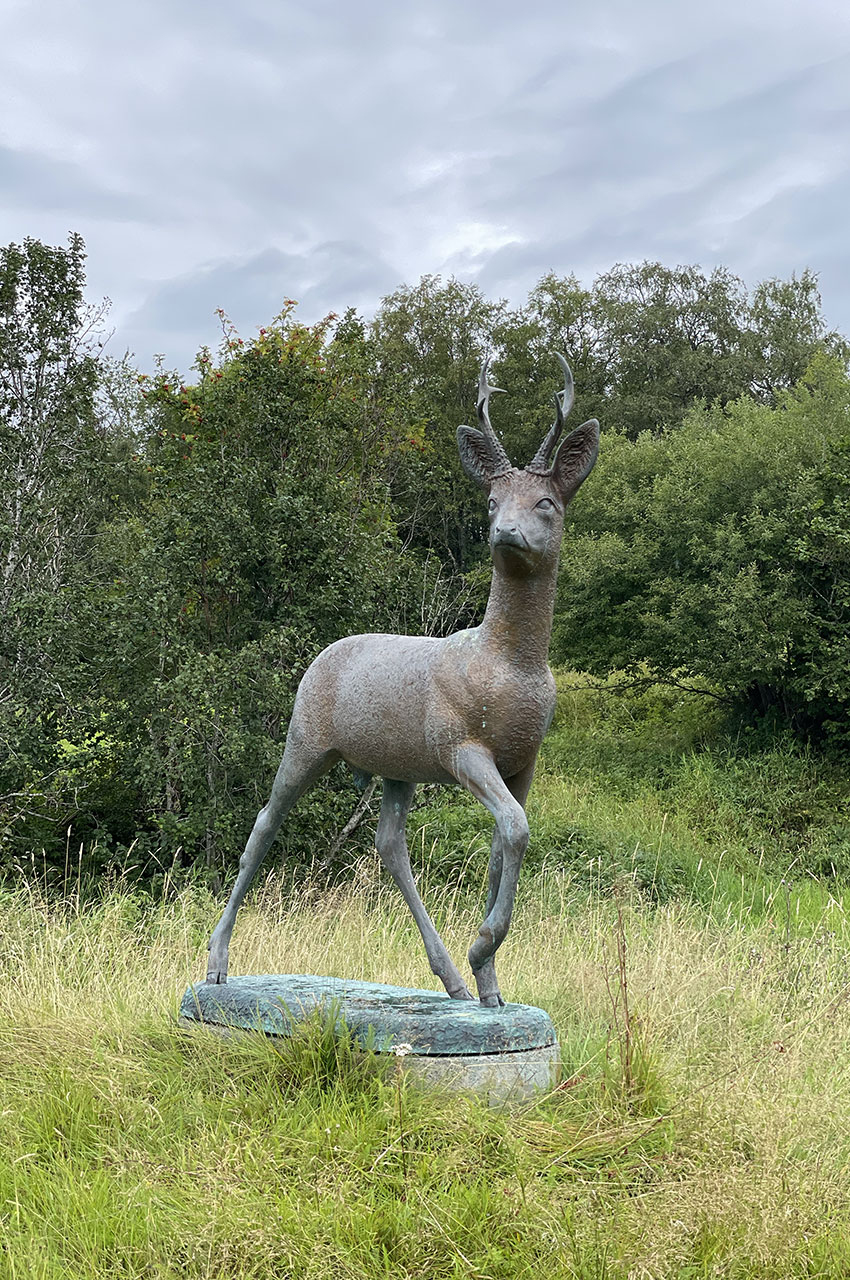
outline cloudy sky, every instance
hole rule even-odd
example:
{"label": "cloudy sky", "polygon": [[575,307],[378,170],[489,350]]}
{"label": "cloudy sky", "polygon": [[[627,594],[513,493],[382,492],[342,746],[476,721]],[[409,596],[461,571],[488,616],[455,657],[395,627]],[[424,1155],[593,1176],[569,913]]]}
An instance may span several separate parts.
{"label": "cloudy sky", "polygon": [[726,264],[749,282],[810,267],[818,272],[828,321],[850,333],[850,3],[846,0],[641,0],[298,0],[141,0],[0,0],[0,243],[31,235],[57,244],[77,229],[88,243],[89,294],[112,299],[112,354],[129,348],[145,368],[156,351],[185,372],[199,343],[217,339],[216,307],[225,307],[243,334],[250,335],[292,297],[307,321],[352,305],[371,314],[382,295],[429,272],[475,280],[488,295],[519,302],[543,272],[574,273],[587,282],[617,261]]}

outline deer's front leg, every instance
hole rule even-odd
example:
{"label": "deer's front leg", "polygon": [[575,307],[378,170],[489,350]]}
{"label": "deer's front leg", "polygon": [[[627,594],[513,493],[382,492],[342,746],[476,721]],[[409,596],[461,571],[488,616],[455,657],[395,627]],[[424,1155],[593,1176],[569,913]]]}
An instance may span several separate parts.
{"label": "deer's front leg", "polygon": [[[489,917],[497,900],[505,858],[504,838],[502,830],[497,822],[493,834],[488,872],[488,894],[485,915],[485,922]],[[503,1004],[495,969],[494,959],[492,955],[475,974],[480,1000],[485,1004],[494,1006]],[[511,778],[504,780],[507,787],[519,804],[524,808],[533,777],[536,763],[536,759],[523,771]]]}
{"label": "deer's front leg", "polygon": [[507,933],[511,920],[519,874],[529,837],[528,825],[522,803],[530,786],[534,765],[507,782],[501,777],[491,756],[480,746],[468,744],[456,751],[454,773],[460,783],[483,804],[494,817],[496,824],[490,862],[488,899],[485,917],[468,954],[482,1004],[495,1007],[504,1003],[495,974],[494,955]]}

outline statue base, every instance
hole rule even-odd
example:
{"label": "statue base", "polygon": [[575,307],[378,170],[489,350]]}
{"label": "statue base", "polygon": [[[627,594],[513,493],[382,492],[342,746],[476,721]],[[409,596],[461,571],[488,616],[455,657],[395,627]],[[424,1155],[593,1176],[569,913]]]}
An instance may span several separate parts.
{"label": "statue base", "polygon": [[490,1009],[474,1001],[453,1000],[441,992],[311,975],[248,975],[229,979],[224,986],[199,982],[186,989],[180,1008],[180,1023],[185,1026],[204,1026],[224,1034],[259,1032],[269,1036],[289,1036],[298,1024],[321,1010],[341,1028],[347,1028],[357,1045],[383,1055],[395,1055],[406,1075],[426,1085],[485,1095],[495,1104],[526,1099],[553,1086],[559,1054],[554,1027],[547,1014],[537,1007],[515,1004]]}

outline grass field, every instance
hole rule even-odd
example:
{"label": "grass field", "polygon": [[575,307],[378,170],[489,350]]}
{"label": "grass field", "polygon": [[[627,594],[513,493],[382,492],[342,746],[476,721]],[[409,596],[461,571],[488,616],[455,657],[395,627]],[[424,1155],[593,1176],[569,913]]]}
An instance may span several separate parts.
{"label": "grass field", "polygon": [[[571,685],[566,690],[529,815],[535,832],[515,922],[500,955],[501,986],[509,998],[543,1005],[556,1021],[562,1049],[561,1081],[550,1095],[512,1112],[407,1088],[390,1066],[377,1073],[315,1023],[286,1046],[184,1033],[175,1024],[180,993],[203,972],[205,940],[222,904],[201,886],[166,884],[154,897],[120,883],[96,899],[78,895],[70,875],[58,896],[31,878],[0,891],[0,1279],[161,1277],[472,1277],[483,1278],[846,1277],[850,1272],[850,929],[840,864],[824,875],[821,860],[842,858],[845,799],[833,768],[778,742],[742,753],[710,730],[711,716],[650,699],[602,717]],[[434,987],[409,915],[367,851],[337,884],[271,873],[240,914],[232,955],[234,972],[302,971]],[[477,927],[486,863],[480,813],[462,800],[447,806],[437,795],[420,811],[415,849],[428,899],[451,951],[461,959]]]}
{"label": "grass field", "polygon": [[[850,939],[843,909],[835,903],[801,933],[785,919],[786,904],[754,925],[731,910],[720,919],[684,902],[647,909],[638,901],[618,906],[627,947],[628,1025],[617,959],[618,905],[575,888],[567,873],[544,869],[528,884],[502,963],[503,985],[512,997],[545,1005],[557,1023],[563,1051],[561,1086],[540,1103],[509,1113],[399,1087],[392,1070],[377,1078],[315,1026],[283,1051],[266,1042],[232,1043],[179,1032],[174,1021],[179,992],[202,969],[204,936],[217,907],[201,890],[186,890],[158,906],[120,893],[92,907],[50,906],[23,890],[2,900],[0,982],[0,1274],[5,1277],[533,1276],[543,1267],[549,1276],[845,1276],[850,1268],[850,1029]],[[242,970],[343,972],[354,977],[433,985],[409,921],[367,859],[348,889],[280,894],[272,880],[243,914],[233,957]],[[476,922],[470,908],[446,894],[439,915],[451,947],[461,955]]]}

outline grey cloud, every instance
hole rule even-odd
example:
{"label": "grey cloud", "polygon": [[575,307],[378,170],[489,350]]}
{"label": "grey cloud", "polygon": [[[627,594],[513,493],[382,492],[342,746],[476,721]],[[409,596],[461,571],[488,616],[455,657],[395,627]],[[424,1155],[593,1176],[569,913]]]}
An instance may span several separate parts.
{"label": "grey cloud", "polygon": [[349,305],[367,307],[374,299],[375,289],[388,292],[398,281],[398,273],[377,256],[364,251],[356,242],[328,241],[304,255],[287,254],[272,246],[246,259],[211,264],[181,278],[162,283],[118,329],[111,344],[114,351],[128,349],[140,355],[153,351],[165,353],[167,365],[175,364],[185,374],[201,343],[215,347],[222,334],[215,311],[221,307],[239,331],[247,338],[282,309],[287,298],[298,302],[298,317],[308,323]]}
{"label": "grey cloud", "polygon": [[[811,266],[820,271],[832,322],[850,328],[850,296],[842,253],[848,178],[850,14],[830,1],[726,0],[688,8],[676,0],[615,0],[518,6],[510,0],[415,0],[404,6],[386,0],[244,3],[150,0],[143,10],[94,0],[82,15],[56,0],[16,9],[0,59],[0,99],[12,166],[0,239],[27,235],[30,210],[67,208],[87,236],[90,264],[105,262],[114,279],[98,278],[120,311],[119,334],[145,364],[154,350],[185,363],[200,342],[215,340],[214,307],[223,305],[246,333],[266,322],[286,295],[300,298],[305,319],[352,305],[371,311],[383,293],[426,272],[456,273],[516,302],[545,270],[574,271],[586,279],[618,260],[649,258],[728,265],[749,279]],[[65,147],[70,160],[47,162]]]}
{"label": "grey cloud", "polygon": [[143,203],[98,181],[82,165],[31,151],[0,145],[0,180],[5,204],[24,210],[34,209],[63,212],[71,216],[82,215],[136,222],[150,212]]}
{"label": "grey cloud", "polygon": [[[850,173],[846,127],[850,64],[846,55],[772,79],[753,90],[736,79],[721,98],[714,84],[704,105],[693,87],[717,58],[716,49],[647,70],[573,116],[559,154],[534,156],[521,192],[498,180],[505,169],[489,171],[487,191],[474,203],[480,216],[490,204],[508,211],[525,234],[478,265],[478,280],[488,290],[516,290],[547,269],[587,273],[589,265],[654,256],[669,261],[721,261],[746,274],[785,274],[808,265],[823,273],[826,299],[833,297],[825,277],[834,272]],[[660,113],[658,105],[669,102],[683,85],[690,85],[691,107],[686,111]],[[850,320],[850,300],[846,298],[832,318],[845,326]],[[559,192],[562,200],[553,217],[551,196]]]}

